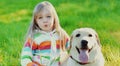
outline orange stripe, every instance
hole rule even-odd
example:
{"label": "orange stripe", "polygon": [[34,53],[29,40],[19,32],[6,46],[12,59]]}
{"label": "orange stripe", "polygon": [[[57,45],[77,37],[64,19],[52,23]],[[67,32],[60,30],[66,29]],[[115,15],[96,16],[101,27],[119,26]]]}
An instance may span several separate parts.
{"label": "orange stripe", "polygon": [[36,50],[38,47],[38,46],[34,41],[32,45],[32,50]]}
{"label": "orange stripe", "polygon": [[[48,49],[52,48],[51,47],[51,42],[49,41],[45,41],[41,43],[38,47],[39,50]],[[60,47],[60,40],[57,40],[56,43],[56,48],[59,49]]]}
{"label": "orange stripe", "polygon": [[[39,45],[34,42],[33,42],[32,46],[32,50],[36,50],[36,49],[40,50],[49,49],[51,48],[51,41],[45,41],[40,44]],[[56,48],[59,49],[60,49],[60,40],[56,40]]]}
{"label": "orange stripe", "polygon": [[58,40],[57,39],[56,44],[57,49],[60,49],[60,40]]}
{"label": "orange stripe", "polygon": [[42,42],[39,46],[38,44],[38,48],[39,50],[50,49],[51,43],[50,41],[46,41]]}

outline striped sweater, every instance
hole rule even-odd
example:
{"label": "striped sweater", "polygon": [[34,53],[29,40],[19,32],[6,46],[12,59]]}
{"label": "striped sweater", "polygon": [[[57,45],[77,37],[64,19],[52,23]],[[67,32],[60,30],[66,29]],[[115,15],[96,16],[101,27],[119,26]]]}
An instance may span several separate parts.
{"label": "striped sweater", "polygon": [[[46,65],[47,66],[59,66],[60,54],[60,40],[59,40],[60,38],[56,31],[54,29],[53,31],[48,33],[48,32],[41,31],[35,34],[34,33],[33,39],[29,38],[27,40],[23,48],[21,56],[21,65],[23,66],[27,66],[27,64],[33,61],[37,62],[37,63]],[[68,40],[66,43],[66,48],[68,44]]]}

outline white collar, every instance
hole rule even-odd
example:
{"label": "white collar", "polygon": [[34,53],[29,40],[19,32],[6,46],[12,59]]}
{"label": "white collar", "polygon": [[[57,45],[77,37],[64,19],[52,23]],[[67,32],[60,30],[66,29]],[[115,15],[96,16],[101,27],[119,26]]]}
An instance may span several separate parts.
{"label": "white collar", "polygon": [[53,30],[49,32],[48,32],[41,30],[37,31],[43,34],[54,34],[56,31],[56,29]]}

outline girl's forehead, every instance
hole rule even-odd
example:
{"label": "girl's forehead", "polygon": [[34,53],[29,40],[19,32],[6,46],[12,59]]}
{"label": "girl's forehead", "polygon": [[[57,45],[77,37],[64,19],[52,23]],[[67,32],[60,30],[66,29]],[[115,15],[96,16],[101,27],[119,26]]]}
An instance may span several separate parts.
{"label": "girl's forehead", "polygon": [[49,14],[52,14],[52,10],[47,8],[44,8],[39,11],[39,15],[43,14],[43,13],[51,15]]}

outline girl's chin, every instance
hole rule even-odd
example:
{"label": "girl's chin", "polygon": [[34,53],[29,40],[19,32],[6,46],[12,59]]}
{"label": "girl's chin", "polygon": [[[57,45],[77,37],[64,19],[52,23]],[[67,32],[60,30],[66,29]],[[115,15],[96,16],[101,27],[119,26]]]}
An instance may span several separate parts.
{"label": "girl's chin", "polygon": [[49,29],[43,29],[43,31],[47,32],[51,32],[53,30]]}

